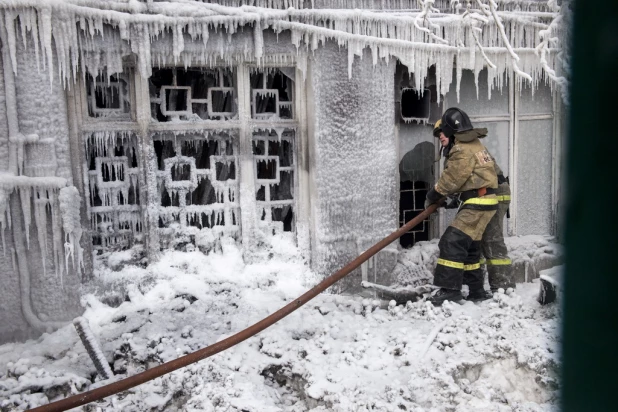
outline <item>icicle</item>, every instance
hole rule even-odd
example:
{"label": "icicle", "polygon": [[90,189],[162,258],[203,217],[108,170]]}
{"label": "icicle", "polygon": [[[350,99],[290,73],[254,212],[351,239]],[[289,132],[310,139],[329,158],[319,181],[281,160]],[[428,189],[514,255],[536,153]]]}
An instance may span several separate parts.
{"label": "icicle", "polygon": [[52,240],[52,252],[54,260],[54,265],[56,276],[60,277],[62,286],[62,273],[63,271],[61,263],[62,259],[61,253],[62,247],[62,240],[58,220],[57,190],[53,190],[51,198],[49,200],[49,204],[51,212]]}
{"label": "icicle", "polygon": [[178,23],[173,29],[173,49],[172,51],[174,59],[174,63],[178,63],[177,62],[181,54],[184,49],[184,43],[183,30],[184,26]]}
{"label": "icicle", "polygon": [[0,228],[2,240],[3,254],[5,257],[6,255],[5,233],[6,223],[6,215],[8,208],[9,197],[7,193],[4,189],[0,189]]}
{"label": "icicle", "polygon": [[31,222],[31,191],[30,187],[24,186],[26,187],[18,187],[19,194],[21,202],[22,211],[24,216],[24,225],[25,225],[24,229],[26,236],[28,250],[29,248],[29,230]]}
{"label": "icicle", "polygon": [[7,39],[13,72],[17,75],[17,69],[16,46],[16,33],[14,23],[15,25],[15,16],[12,10],[5,10],[4,13],[6,30],[7,34]]}
{"label": "icicle", "polygon": [[[69,268],[68,264],[70,259],[72,259],[73,263],[74,268],[75,267],[75,263],[74,246],[73,241],[72,243],[70,239],[64,243],[65,263],[65,268],[68,274],[69,272]],[[68,238],[71,239],[72,235],[71,233]]]}
{"label": "icicle", "polygon": [[49,74],[50,88],[53,82],[53,63],[52,40],[51,8],[49,5],[45,5],[39,9],[39,19],[41,26],[39,30],[41,38],[43,44],[42,47],[47,57],[47,67]]}
{"label": "icicle", "polygon": [[254,54],[255,58],[258,62],[262,59],[263,55],[264,44],[262,26],[260,21],[256,20],[254,24],[253,34],[254,36],[254,48],[255,52]]}
{"label": "icicle", "polygon": [[42,261],[44,276],[46,273],[47,240],[47,198],[44,190],[36,189],[34,191],[34,211],[35,223]]}
{"label": "icicle", "polygon": [[[74,186],[70,186],[61,189],[58,197],[62,219],[62,224],[65,234],[65,241],[64,245],[65,251],[65,266],[68,273],[68,266],[69,254],[72,260],[74,269],[80,273],[83,268],[83,252],[79,243],[82,235],[80,219],[80,212],[81,198],[78,191]],[[102,221],[107,220],[103,214]]]}

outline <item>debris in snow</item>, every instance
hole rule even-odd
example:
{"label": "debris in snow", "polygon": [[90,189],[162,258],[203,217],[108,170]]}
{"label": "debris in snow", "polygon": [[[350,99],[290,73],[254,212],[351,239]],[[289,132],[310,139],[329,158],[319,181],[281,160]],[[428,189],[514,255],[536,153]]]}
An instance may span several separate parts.
{"label": "debris in snow", "polygon": [[554,302],[557,298],[562,288],[561,282],[562,280],[563,266],[557,266],[540,272],[540,286],[539,295],[537,299],[542,305]]}
{"label": "debris in snow", "polygon": [[433,286],[429,285],[414,287],[391,287],[380,285],[365,281],[360,284],[365,288],[377,291],[379,296],[384,299],[392,299],[399,304],[404,304],[409,301],[414,302],[425,294],[433,290]]}
{"label": "debris in snow", "polygon": [[76,330],[83,344],[91,358],[101,378],[105,380],[111,378],[113,374],[102,352],[100,347],[89,326],[87,320],[82,317],[78,317],[73,322]]}
{"label": "debris in snow", "polygon": [[[492,300],[479,303],[449,304],[436,308],[424,301],[382,309],[380,300],[324,294],[263,332],[226,351],[128,391],[123,398],[109,397],[96,404],[101,410],[192,409],[209,410],[240,409],[316,411],[325,410],[355,411],[371,408],[378,410],[424,410],[439,409],[491,411],[514,410],[537,411],[554,410],[558,402],[559,333],[561,310],[559,305],[541,306],[535,301],[539,283],[519,284],[514,294],[497,294]],[[114,290],[123,298],[113,307],[104,303],[106,295],[95,293],[84,295],[85,318],[96,334],[105,353],[114,353],[114,371],[116,377],[131,375],[213,343],[256,322],[304,292],[317,281],[294,246],[281,237],[274,254],[255,255],[253,263],[245,263],[237,246],[228,241],[218,253],[166,251],[158,262],[146,267],[126,266],[119,272],[99,266],[96,274],[101,290]],[[0,345],[0,408],[30,408],[89,388],[96,369],[70,326],[26,343]],[[519,252],[534,255],[538,248],[533,241],[516,238]],[[415,250],[415,256],[433,256],[434,242],[426,242]]]}

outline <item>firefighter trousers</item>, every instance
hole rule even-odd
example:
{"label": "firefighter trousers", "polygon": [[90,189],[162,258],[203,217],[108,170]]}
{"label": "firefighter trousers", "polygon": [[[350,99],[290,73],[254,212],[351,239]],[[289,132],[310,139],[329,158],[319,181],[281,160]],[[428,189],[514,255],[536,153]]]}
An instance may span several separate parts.
{"label": "firefighter trousers", "polygon": [[489,222],[496,213],[496,207],[480,209],[467,208],[463,207],[457,214],[450,226],[446,229],[439,242],[439,257],[434,275],[434,285],[446,289],[461,290],[462,284],[467,284],[471,290],[483,288],[484,275],[480,265],[481,245],[481,239]]}
{"label": "firefighter trousers", "polygon": [[512,266],[504,240],[503,231],[503,225],[504,217],[510,205],[510,200],[503,200],[498,196],[500,201],[497,211],[488,224],[482,237],[481,244],[481,249],[485,260],[490,288],[493,291],[502,288],[516,287],[512,277]]}

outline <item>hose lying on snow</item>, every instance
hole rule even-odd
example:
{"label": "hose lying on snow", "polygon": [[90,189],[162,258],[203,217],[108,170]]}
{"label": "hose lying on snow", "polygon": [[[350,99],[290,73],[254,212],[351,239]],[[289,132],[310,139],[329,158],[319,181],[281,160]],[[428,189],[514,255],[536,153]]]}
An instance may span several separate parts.
{"label": "hose lying on snow", "polygon": [[426,209],[399,229],[380,241],[337,272],[325,279],[301,296],[269,316],[249,327],[221,341],[179,358],[160,365],[140,373],[98,388],[32,409],[31,411],[48,412],[63,411],[98,400],[139,385],[186,366],[219,353],[255,335],[288,315],[306,303],[357,268],[364,262],[427,218],[438,208],[439,203],[431,205]]}

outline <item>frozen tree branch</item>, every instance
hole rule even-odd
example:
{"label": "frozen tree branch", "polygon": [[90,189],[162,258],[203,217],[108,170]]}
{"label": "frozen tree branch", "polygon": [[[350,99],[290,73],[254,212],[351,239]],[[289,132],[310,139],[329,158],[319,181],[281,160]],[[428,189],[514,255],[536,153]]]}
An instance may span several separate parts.
{"label": "frozen tree branch", "polygon": [[[375,64],[378,58],[396,57],[422,72],[421,61],[426,65],[441,63],[444,74],[455,54],[470,53],[470,62],[474,62],[474,50],[479,50],[485,65],[500,72],[507,61],[517,75],[530,81],[534,79],[520,67],[536,76],[542,72],[558,84],[566,84],[565,78],[556,74],[557,61],[566,64],[566,58],[549,58],[555,52],[556,34],[562,32],[563,19],[557,18],[560,8],[555,0],[527,3],[545,6],[507,12],[502,6],[515,0],[475,0],[478,10],[467,10],[461,15],[461,0],[451,0],[449,10],[436,10],[434,0],[419,0],[419,9],[405,12],[343,9],[303,9],[250,6],[235,7],[189,0],[175,0],[146,2],[110,0],[58,0],[42,2],[38,0],[0,0],[0,18],[5,24],[10,57],[14,55],[16,41],[20,34],[27,45],[25,35],[31,36],[38,57],[39,46],[43,51],[44,67],[48,65],[51,77],[52,63],[65,81],[74,78],[78,69],[94,73],[103,66],[121,67],[120,50],[109,53],[110,62],[87,61],[96,51],[83,49],[83,43],[91,47],[103,33],[105,27],[115,28],[138,57],[138,67],[143,76],[149,76],[154,58],[162,59],[160,51],[151,50],[152,44],[163,37],[172,36],[172,55],[175,61],[198,59],[227,58],[224,48],[210,49],[196,57],[194,50],[185,49],[186,35],[193,40],[201,37],[205,45],[211,30],[226,32],[230,35],[243,30],[244,26],[252,26],[256,38],[252,52],[256,60],[264,60],[259,33],[269,28],[279,31],[290,30],[293,44],[309,43],[313,50],[321,41],[332,39],[348,47],[350,56],[357,55],[366,47],[370,46]],[[505,23],[512,32],[539,35],[540,43],[536,48],[524,43],[524,36],[507,37]],[[527,58],[523,64],[519,58],[533,54],[539,57],[538,63]],[[266,1],[256,1],[247,4],[266,5]],[[60,59],[52,59],[54,48]],[[445,74],[444,81],[451,82],[450,76]],[[493,31],[493,19],[498,29]],[[66,30],[76,23],[75,29]]]}
{"label": "frozen tree branch", "polygon": [[[476,33],[477,31],[482,32],[482,30],[474,25],[471,21],[469,23],[471,30],[471,32],[476,44],[488,66],[495,69],[497,66],[490,60],[486,54],[484,49],[480,42]],[[486,23],[489,21],[476,13],[471,13],[468,8],[462,16],[462,20],[466,19],[473,18],[479,21]]]}
{"label": "frozen tree branch", "polygon": [[429,29],[421,26],[419,23],[420,20],[426,21],[431,28],[439,29],[438,25],[433,23],[429,20],[430,16],[433,11],[437,11],[433,6],[435,0],[420,0],[422,7],[422,12],[415,17],[414,23],[415,27],[419,30],[427,33],[429,37],[440,43],[448,44],[448,41],[439,36],[435,34]]}
{"label": "frozen tree branch", "polygon": [[506,34],[504,26],[501,20],[496,11],[497,6],[494,0],[489,0],[489,5],[482,3],[481,0],[476,0],[481,10],[487,17],[492,16],[498,27],[501,36],[505,46],[510,55],[513,60],[512,65],[514,72],[519,76],[524,78],[530,82],[532,82],[532,77],[528,74],[524,72],[518,67],[517,63],[520,59],[518,55],[514,51],[508,38]]}
{"label": "frozen tree branch", "polygon": [[535,49],[535,54],[540,57],[540,62],[543,69],[550,79],[559,85],[563,94],[564,101],[568,101],[568,82],[565,77],[557,75],[554,69],[551,68],[547,60],[547,56],[549,53],[549,48],[550,42],[556,42],[559,40],[555,37],[551,37],[553,32],[561,21],[563,16],[558,15],[552,22],[547,29],[539,32],[539,36],[541,41]]}

